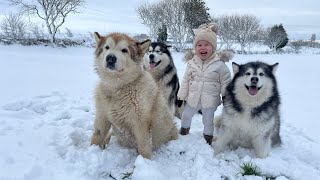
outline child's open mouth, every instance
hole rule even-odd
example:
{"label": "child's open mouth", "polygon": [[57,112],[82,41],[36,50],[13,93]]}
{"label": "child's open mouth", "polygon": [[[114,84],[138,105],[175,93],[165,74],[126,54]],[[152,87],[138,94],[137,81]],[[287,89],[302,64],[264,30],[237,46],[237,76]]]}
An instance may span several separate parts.
{"label": "child's open mouth", "polygon": [[204,56],[205,55],[207,55],[207,52],[200,52],[200,54]]}

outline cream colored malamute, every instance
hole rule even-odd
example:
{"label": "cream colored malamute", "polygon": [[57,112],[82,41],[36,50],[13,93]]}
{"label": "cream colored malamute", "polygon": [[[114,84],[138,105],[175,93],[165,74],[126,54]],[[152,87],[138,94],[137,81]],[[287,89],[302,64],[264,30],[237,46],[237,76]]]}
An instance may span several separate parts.
{"label": "cream colored malamute", "polygon": [[96,116],[91,144],[99,145],[103,149],[110,139],[110,130],[112,127],[112,135],[115,135],[119,143],[124,146],[131,148],[136,148],[141,155],[145,158],[151,158],[152,150],[171,140],[176,139],[178,135],[178,131],[173,121],[173,116],[162,93],[150,73],[143,69],[143,57],[150,45],[150,39],[143,42],[138,42],[125,34],[119,33],[111,33],[106,36],[102,36],[95,32],[94,34],[97,44],[95,52],[95,68],[100,78],[100,82],[96,88]]}

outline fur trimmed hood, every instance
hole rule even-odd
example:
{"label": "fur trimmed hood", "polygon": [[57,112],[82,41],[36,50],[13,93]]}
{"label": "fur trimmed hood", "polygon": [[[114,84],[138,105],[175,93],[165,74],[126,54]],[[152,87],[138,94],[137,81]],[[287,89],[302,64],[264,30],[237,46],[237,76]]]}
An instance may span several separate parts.
{"label": "fur trimmed hood", "polygon": [[[216,56],[213,58],[218,59],[219,59],[224,62],[228,62],[230,60],[234,57],[234,53],[232,51],[226,50],[222,50],[224,51],[216,52]],[[187,62],[193,58],[195,54],[193,50],[190,49],[185,52],[185,55],[183,59],[184,62]]]}

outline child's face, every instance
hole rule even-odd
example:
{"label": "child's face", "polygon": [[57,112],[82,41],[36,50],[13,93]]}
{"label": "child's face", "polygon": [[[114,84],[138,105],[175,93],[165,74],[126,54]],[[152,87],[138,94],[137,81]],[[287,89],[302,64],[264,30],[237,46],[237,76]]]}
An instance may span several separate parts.
{"label": "child's face", "polygon": [[211,44],[207,41],[203,40],[200,40],[196,45],[195,51],[196,49],[196,55],[202,59],[202,60],[206,60],[207,59],[211,56],[213,52],[213,48]]}

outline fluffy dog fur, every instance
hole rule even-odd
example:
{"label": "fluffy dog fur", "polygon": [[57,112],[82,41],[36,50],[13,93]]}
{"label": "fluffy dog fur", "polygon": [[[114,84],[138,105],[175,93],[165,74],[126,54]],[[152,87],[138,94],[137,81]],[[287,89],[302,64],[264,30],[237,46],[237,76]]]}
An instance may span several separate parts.
{"label": "fluffy dog fur", "polygon": [[160,89],[162,90],[169,107],[174,115],[177,104],[177,94],[179,87],[179,80],[177,75],[177,71],[169,49],[170,47],[163,43],[157,42],[152,42],[149,48],[149,51],[145,54],[144,59],[144,63],[145,63],[144,67],[150,72],[157,83]]}
{"label": "fluffy dog fur", "polygon": [[100,82],[96,88],[96,116],[94,124],[94,132],[92,138],[91,144],[99,145],[102,149],[110,141],[110,128],[121,145],[131,148],[136,148],[141,155],[145,158],[151,158],[152,150],[169,141],[177,138],[178,132],[176,127],[173,122],[173,117],[162,94],[153,78],[148,72],[143,69],[143,59],[144,53],[148,50],[150,43],[150,39],[143,42],[137,42],[133,39],[125,34],[119,33],[112,33],[106,36],[101,36],[96,31],[94,34],[97,44],[95,52],[95,65],[97,73],[100,78]]}
{"label": "fluffy dog fur", "polygon": [[263,158],[267,157],[272,147],[282,144],[279,133],[280,127],[280,118],[279,109],[280,101],[275,74],[278,64],[270,65],[259,61],[257,62],[250,62],[243,65],[240,65],[233,63],[234,76],[232,82],[228,85],[226,95],[223,104],[223,108],[222,117],[215,119],[215,126],[217,130],[217,140],[214,145],[214,153],[218,154],[228,145],[234,148],[241,146],[247,148],[253,148],[257,158]]}

